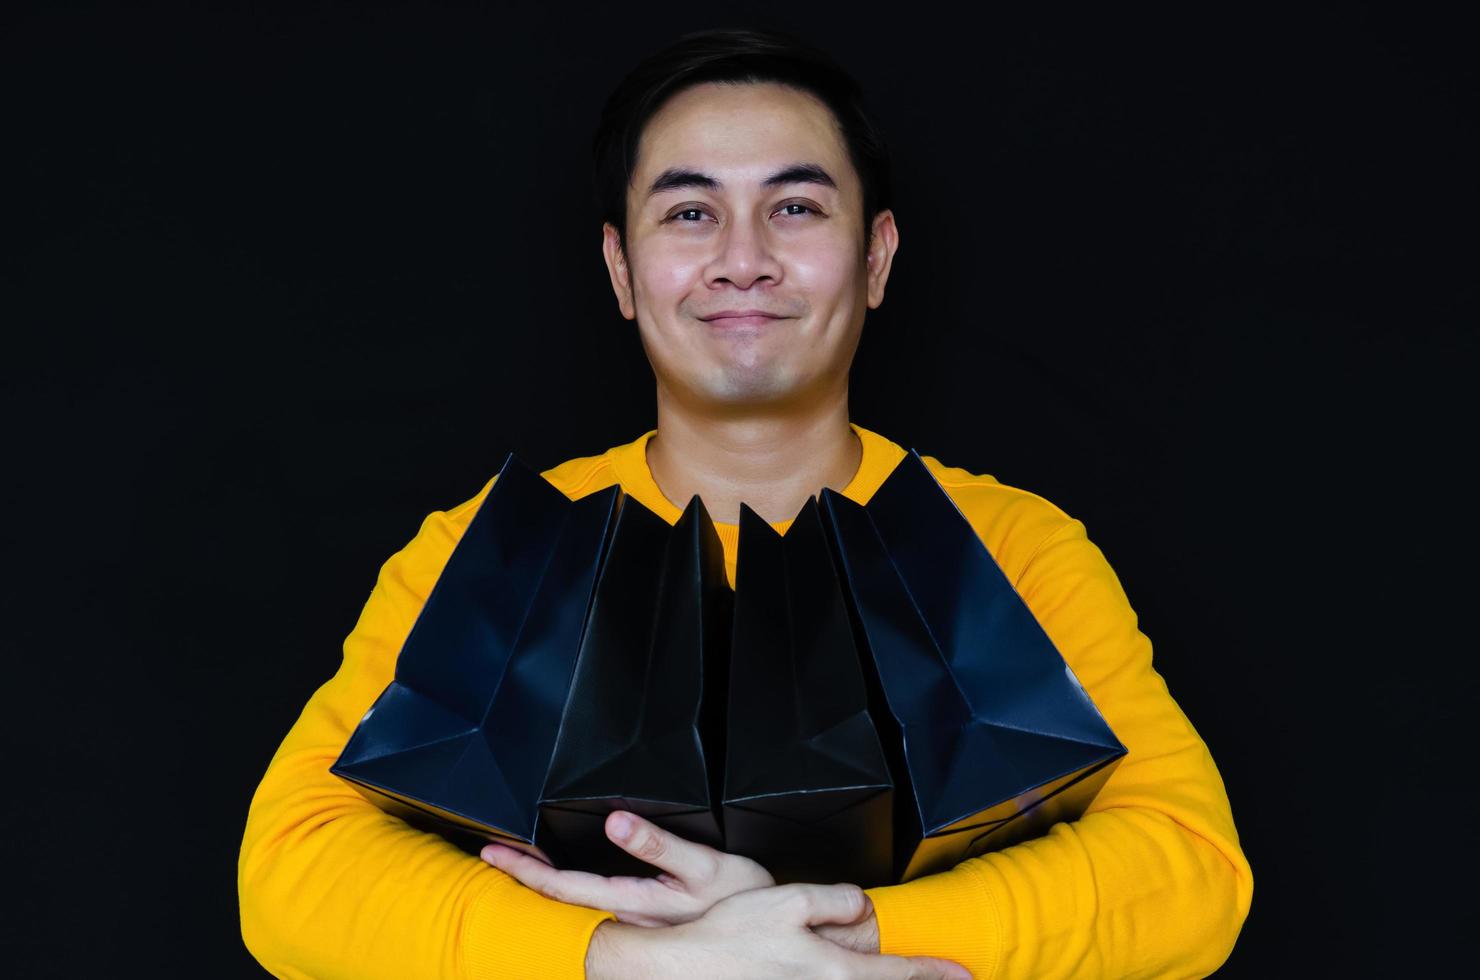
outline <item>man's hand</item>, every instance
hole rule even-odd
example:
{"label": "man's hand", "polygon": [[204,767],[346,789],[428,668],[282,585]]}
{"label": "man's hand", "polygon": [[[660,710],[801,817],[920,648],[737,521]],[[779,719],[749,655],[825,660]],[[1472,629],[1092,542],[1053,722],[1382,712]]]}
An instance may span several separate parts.
{"label": "man's hand", "polygon": [[824,923],[814,926],[813,930],[816,934],[841,946],[861,953],[878,954],[880,950],[880,941],[877,918],[870,900],[868,914],[853,923],[845,924]]}
{"label": "man's hand", "polygon": [[677,926],[645,929],[614,922],[603,922],[594,931],[585,962],[587,980],[636,977],[683,980],[701,975],[706,980],[727,980],[760,976],[780,978],[854,978],[861,980],[972,980],[970,972],[952,961],[928,957],[897,957],[857,952],[817,935],[816,927],[846,927],[872,916],[872,904],[860,886],[845,883],[836,885],[792,884],[748,890],[719,901],[702,917]]}
{"label": "man's hand", "polygon": [[718,850],[674,835],[636,814],[618,810],[608,815],[605,825],[607,837],[630,854],[662,870],[658,877],[606,876],[575,870],[560,870],[534,856],[500,844],[490,844],[481,851],[482,858],[547,897],[566,903],[612,911],[621,922],[647,927],[673,926],[697,919],[719,901],[746,890],[774,886],[774,880],[766,869],[751,859]]}

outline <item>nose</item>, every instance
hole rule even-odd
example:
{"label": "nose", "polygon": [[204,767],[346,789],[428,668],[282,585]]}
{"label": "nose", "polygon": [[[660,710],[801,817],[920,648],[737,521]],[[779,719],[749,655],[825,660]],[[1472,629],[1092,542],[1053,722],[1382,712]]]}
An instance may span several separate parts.
{"label": "nose", "polygon": [[763,216],[731,221],[715,238],[716,252],[707,271],[706,279],[710,285],[726,282],[745,290],[759,279],[768,278],[774,283],[781,280],[781,266]]}

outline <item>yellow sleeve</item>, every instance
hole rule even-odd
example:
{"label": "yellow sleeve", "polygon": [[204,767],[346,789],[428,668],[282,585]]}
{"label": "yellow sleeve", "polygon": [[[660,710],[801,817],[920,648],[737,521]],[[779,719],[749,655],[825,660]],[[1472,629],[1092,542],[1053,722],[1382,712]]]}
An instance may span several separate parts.
{"label": "yellow sleeve", "polygon": [[883,954],[946,956],[969,968],[977,980],[1076,977],[1197,977],[1209,975],[1227,959],[1246,919],[1254,889],[1251,868],[1241,849],[1223,781],[1206,746],[1152,665],[1152,650],[1117,576],[1077,519],[1048,535],[1025,567],[1015,586],[1128,752],[1082,818],[1053,825],[1045,836],[960,862],[954,869],[903,884],[868,889],[876,910]]}
{"label": "yellow sleeve", "polygon": [[419,978],[582,978],[590,934],[613,913],[552,901],[438,835],[422,831],[379,809],[329,770],[367,709],[392,679],[399,650],[470,517],[494,481],[477,496],[454,510],[429,514],[414,540],[385,563],[356,625],[345,642],[338,673],[315,692],[272,759],[250,805],[237,868],[242,940],[261,964],[276,977],[412,980]]}

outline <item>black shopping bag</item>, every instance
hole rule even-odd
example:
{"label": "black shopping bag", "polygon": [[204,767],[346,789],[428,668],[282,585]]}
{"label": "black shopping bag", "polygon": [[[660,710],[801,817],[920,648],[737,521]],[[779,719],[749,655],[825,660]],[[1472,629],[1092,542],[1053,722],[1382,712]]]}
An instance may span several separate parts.
{"label": "black shopping bag", "polygon": [[723,756],[723,720],[731,595],[719,536],[697,493],[673,526],[624,493],[600,577],[542,800],[541,846],[558,866],[608,875],[655,876],[659,869],[628,854],[606,837],[603,823],[613,809],[633,811],[683,838],[723,849],[717,805]]}
{"label": "black shopping bag", "polygon": [[399,652],[394,679],[361,720],[330,771],[356,785],[371,800],[415,824],[425,824],[454,838],[466,832],[528,850],[535,842],[540,795],[546,779],[618,495],[614,486],[574,502],[511,453],[450,557]]}
{"label": "black shopping bag", "polygon": [[745,504],[741,505],[729,692],[723,816],[726,850],[754,859],[769,870],[778,883],[851,881],[865,887],[893,883],[893,786],[881,743],[871,718],[857,644],[815,497],[808,500],[783,537]]}
{"label": "black shopping bag", "polygon": [[963,859],[1041,834],[1054,822],[1079,818],[1126,751],[970,524],[913,449],[864,506],[825,487],[820,500],[856,618],[870,655],[864,658],[878,723],[896,752],[896,869],[900,882],[950,868]]}

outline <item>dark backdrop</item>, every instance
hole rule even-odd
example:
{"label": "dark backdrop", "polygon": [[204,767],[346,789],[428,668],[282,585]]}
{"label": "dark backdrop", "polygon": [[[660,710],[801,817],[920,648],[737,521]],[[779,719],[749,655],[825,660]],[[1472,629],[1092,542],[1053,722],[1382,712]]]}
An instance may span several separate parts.
{"label": "dark backdrop", "polygon": [[925,454],[1042,494],[1083,520],[1118,572],[1155,648],[1155,663],[1219,763],[1257,883],[1251,914],[1224,975],[1411,974],[1457,949],[1469,885],[1474,786],[1466,772],[1474,570],[1468,486],[1474,358],[1474,57],[1455,25],[1354,12],[978,16],[908,6],[891,15],[836,3],[799,12],[777,3],[709,16],[681,3],[613,9],[586,20],[553,3],[498,8],[297,4],[287,13],[54,3],[3,30],[7,344],[6,627],[10,890],[23,900],[4,954],[25,975],[261,975],[239,940],[234,868],[250,794],[313,689],[330,677],[381,563],[413,536],[425,514],[471,498],[512,450],[540,468],[632,439],[655,422],[651,370],[610,292],[588,187],[588,142],[605,92],[635,60],[688,29],[764,21],[818,40],[860,78],[893,145],[901,242],[884,307],[870,313],[854,372],[853,419]]}

